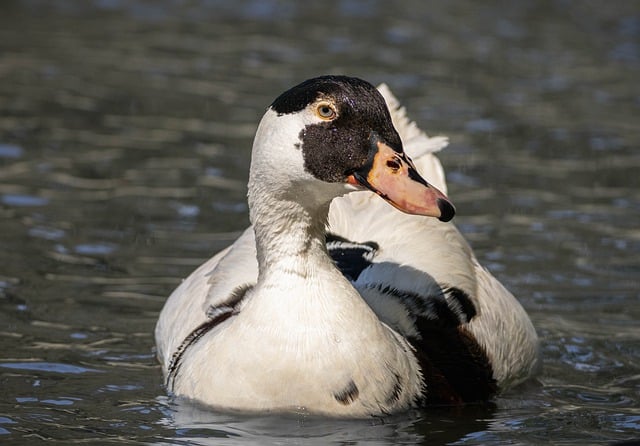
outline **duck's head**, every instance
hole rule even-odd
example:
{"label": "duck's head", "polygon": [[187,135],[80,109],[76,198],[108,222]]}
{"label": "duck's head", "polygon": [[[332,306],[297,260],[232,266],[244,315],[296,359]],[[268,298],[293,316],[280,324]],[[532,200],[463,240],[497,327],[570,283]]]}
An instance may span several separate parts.
{"label": "duck's head", "polygon": [[275,188],[286,194],[304,200],[328,203],[335,197],[350,191],[366,188],[376,193],[395,207],[407,213],[435,217],[443,221],[452,220],[456,210],[444,194],[424,180],[403,150],[401,139],[393,126],[389,111],[383,98],[374,86],[360,79],[343,76],[324,76],[307,80],[280,95],[271,105],[264,116],[257,131],[253,149],[249,189],[251,198],[253,189],[261,192]]}

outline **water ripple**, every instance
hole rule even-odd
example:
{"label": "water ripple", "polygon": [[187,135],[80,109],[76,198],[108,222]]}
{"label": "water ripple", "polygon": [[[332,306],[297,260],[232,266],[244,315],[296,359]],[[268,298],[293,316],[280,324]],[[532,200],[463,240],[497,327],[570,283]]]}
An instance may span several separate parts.
{"label": "water ripple", "polygon": [[42,362],[1,362],[0,367],[9,369],[59,373],[66,374],[102,373],[103,371],[91,368],[67,364],[62,363]]}

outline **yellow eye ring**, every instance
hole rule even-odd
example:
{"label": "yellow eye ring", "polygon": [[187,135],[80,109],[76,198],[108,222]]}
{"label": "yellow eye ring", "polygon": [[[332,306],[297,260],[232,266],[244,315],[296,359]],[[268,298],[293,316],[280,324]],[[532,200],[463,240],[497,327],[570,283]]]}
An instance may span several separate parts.
{"label": "yellow eye ring", "polygon": [[337,113],[335,109],[332,104],[325,102],[320,102],[316,107],[316,112],[317,116],[324,120],[332,120],[337,117]]}

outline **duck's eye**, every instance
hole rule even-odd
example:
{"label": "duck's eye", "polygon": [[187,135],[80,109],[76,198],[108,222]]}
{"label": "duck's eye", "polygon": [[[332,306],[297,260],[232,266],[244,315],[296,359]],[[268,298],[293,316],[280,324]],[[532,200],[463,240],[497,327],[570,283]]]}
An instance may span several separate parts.
{"label": "duck's eye", "polygon": [[325,103],[322,103],[317,106],[316,110],[317,114],[321,119],[328,120],[334,119],[337,115],[337,114],[334,108],[329,104]]}

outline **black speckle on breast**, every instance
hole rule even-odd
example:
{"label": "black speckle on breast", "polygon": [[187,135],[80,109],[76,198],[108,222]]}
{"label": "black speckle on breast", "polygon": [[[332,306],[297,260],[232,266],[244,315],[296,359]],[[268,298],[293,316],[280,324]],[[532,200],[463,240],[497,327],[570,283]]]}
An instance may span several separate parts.
{"label": "black speckle on breast", "polygon": [[359,395],[359,390],[354,381],[352,379],[343,390],[338,392],[334,393],[334,397],[340,404],[347,405],[353,403],[357,399]]}
{"label": "black speckle on breast", "polygon": [[402,379],[398,373],[394,373],[394,384],[385,402],[389,406],[390,406],[398,402],[403,389],[402,384]]}

